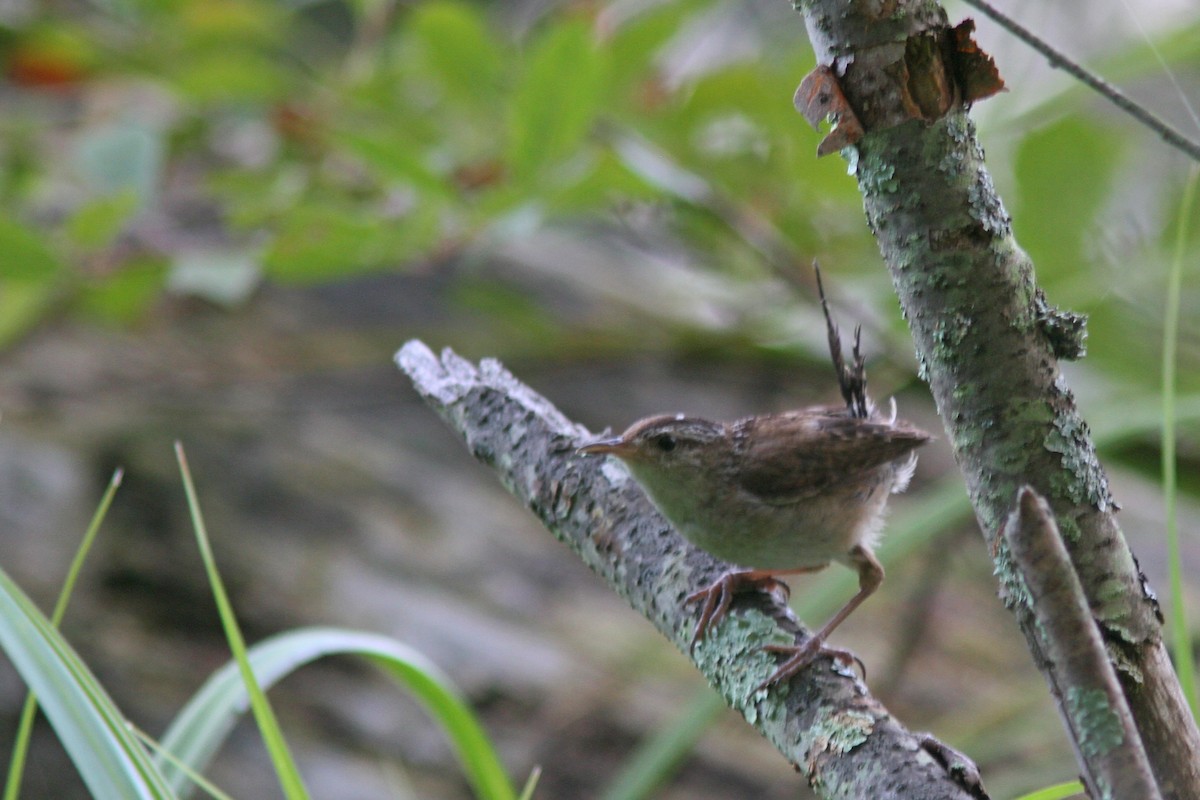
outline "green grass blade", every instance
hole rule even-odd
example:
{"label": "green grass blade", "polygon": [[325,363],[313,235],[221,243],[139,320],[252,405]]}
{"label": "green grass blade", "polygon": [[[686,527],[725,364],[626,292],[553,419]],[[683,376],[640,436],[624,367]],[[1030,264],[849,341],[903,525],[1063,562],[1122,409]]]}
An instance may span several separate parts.
{"label": "green grass blade", "polygon": [[[49,623],[56,628],[60,625],[84,562],[91,548],[123,477],[123,470],[116,469],[86,531],[83,539],[69,568]],[[37,704],[36,695],[30,691],[23,706],[15,739],[3,796],[5,800],[16,800],[19,796]]]}
{"label": "green grass blade", "polygon": [[1176,411],[1176,366],[1184,254],[1187,242],[1188,226],[1200,176],[1200,169],[1193,165],[1181,204],[1173,259],[1168,277],[1163,336],[1162,377],[1162,477],[1165,502],[1166,529],[1169,560],[1170,608],[1170,636],[1173,646],[1174,664],[1182,690],[1195,718],[1198,711],[1191,634],[1187,622],[1176,504],[1178,491],[1176,469],[1175,429]]}
{"label": "green grass blade", "polygon": [[672,775],[713,721],[727,707],[724,700],[718,693],[706,688],[684,707],[684,711],[677,718],[661,728],[639,746],[632,759],[627,762],[601,796],[603,800],[637,800],[654,796],[654,792]]}
{"label": "green grass blade", "polygon": [[1071,781],[1037,790],[1017,798],[1017,800],[1063,800],[1085,794],[1084,786],[1078,781]]}
{"label": "green grass blade", "polygon": [[83,662],[58,632],[6,573],[0,570],[0,646],[34,694],[93,798],[100,800],[129,800],[133,798],[172,798],[172,794],[141,745],[129,731],[124,717]]}
{"label": "green grass blade", "polygon": [[245,642],[215,562],[193,482],[182,445],[177,441],[175,448],[197,542],[226,636],[242,679],[248,689],[250,702],[259,730],[272,761],[281,788],[288,800],[307,800],[309,795],[272,709],[262,689],[255,680],[247,655]]}
{"label": "green grass blade", "polygon": [[[1146,395],[1126,398],[1098,407],[1088,415],[1088,421],[1094,432],[1095,441],[1098,446],[1118,444],[1133,438],[1154,434],[1161,436],[1164,419],[1161,397]],[[1182,421],[1193,422],[1200,421],[1200,395],[1190,394],[1175,397],[1173,404],[1174,424]]]}
{"label": "green grass blade", "polygon": [[159,743],[143,731],[131,725],[131,729],[147,748],[154,752],[156,761],[160,764],[168,764],[185,776],[190,783],[184,786],[181,794],[190,793],[193,787],[198,787],[215,800],[234,800],[230,796],[185,763],[176,758],[174,754],[168,751]]}
{"label": "green grass blade", "polygon": [[541,770],[540,766],[534,766],[527,779],[525,785],[520,794],[518,800],[531,800],[541,776]]}
{"label": "green grass blade", "polygon": [[[513,800],[516,795],[483,729],[448,680],[433,664],[415,650],[384,636],[332,628],[311,628],[292,631],[268,639],[253,647],[248,654],[258,684],[267,688],[305,664],[328,655],[359,655],[377,664],[410,691],[444,731],[454,748],[477,797],[487,800]],[[247,704],[246,688],[234,662],[215,672],[174,721],[161,740],[161,746],[193,770],[202,771],[228,735]],[[159,761],[169,784],[182,794],[186,788],[186,776],[166,762]]]}

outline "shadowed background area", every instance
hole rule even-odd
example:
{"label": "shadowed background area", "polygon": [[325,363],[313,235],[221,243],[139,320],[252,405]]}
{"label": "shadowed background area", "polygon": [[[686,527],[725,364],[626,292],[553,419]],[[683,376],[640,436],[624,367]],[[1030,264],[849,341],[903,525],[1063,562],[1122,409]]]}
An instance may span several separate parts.
{"label": "shadowed background area", "polygon": [[[492,356],[593,431],[674,410],[724,419],[838,400],[808,266],[819,256],[843,331],[861,322],[874,397],[896,396],[903,418],[940,433],[844,160],[812,156],[819,138],[790,107],[790,94],[812,64],[799,15],[775,0],[585,3],[178,3],[12,5],[1,11],[0,240],[0,442],[0,565],[47,609],[107,479],[117,465],[127,474],[64,624],[64,632],[132,720],[156,734],[228,653],[196,550],[171,445],[185,443],[220,565],[249,640],[306,624],[331,624],[382,632],[417,648],[452,676],[478,711],[516,780],[542,764],[542,797],[600,797],[646,738],[696,710],[706,688],[682,658],[523,511],[420,402],[391,358],[413,336],[473,358]],[[1065,369],[1101,445],[1132,546],[1155,588],[1167,587],[1156,425],[1162,294],[1185,167],[1178,157],[1046,68],[981,20],[977,41],[995,57],[1011,91],[977,109],[991,169],[1052,303],[1091,315],[1088,358]],[[833,637],[863,657],[874,692],[913,730],[928,730],[974,757],[997,798],[1073,777],[1075,765],[1041,680],[1003,606],[944,440],[924,448],[911,492],[894,500],[893,520],[932,520],[934,542],[889,568],[886,584]],[[441,733],[393,686],[359,663],[332,660],[300,671],[271,695],[315,797],[470,797]],[[804,797],[802,780],[734,714],[722,711],[656,797]],[[1022,20],[1123,83],[1168,116],[1183,114],[1161,69],[1119,6],[1064,25],[1059,9],[1026,8]],[[1180,346],[1182,518],[1186,566],[1195,564],[1200,356],[1195,269],[1186,271]],[[1198,85],[1200,14],[1186,4],[1158,4],[1143,21],[1184,86]],[[252,725],[241,725],[213,768],[213,780],[239,798],[279,792]],[[84,797],[84,790],[44,722],[36,730],[25,797]],[[0,749],[7,751],[25,686],[0,660]],[[792,581],[798,609],[843,603],[846,594],[814,599],[824,576]],[[1187,252],[1196,264],[1200,225],[1193,223]]]}

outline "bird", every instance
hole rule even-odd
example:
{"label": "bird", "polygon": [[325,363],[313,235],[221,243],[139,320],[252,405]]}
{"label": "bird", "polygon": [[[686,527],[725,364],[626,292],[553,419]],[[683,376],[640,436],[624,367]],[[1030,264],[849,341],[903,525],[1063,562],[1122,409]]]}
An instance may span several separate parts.
{"label": "bird", "polygon": [[741,591],[787,589],[780,577],[818,571],[837,561],[858,572],[859,591],[811,637],[798,646],[769,645],[766,649],[787,656],[760,688],[783,683],[798,673],[824,649],[838,657],[858,660],[846,651],[825,647],[826,638],[883,583],[884,570],[875,554],[889,495],[905,491],[914,472],[917,450],[933,437],[922,429],[897,420],[894,398],[884,414],[867,398],[860,330],[856,330],[853,367],[844,365],[837,329],[829,314],[818,272],[818,283],[828,328],[831,352],[845,404],[760,414],[727,423],[684,414],[653,415],[633,423],[623,433],[586,442],[577,448],[578,454],[610,456],[621,460],[657,508],[686,540],[733,566],[707,587],[688,596],[684,602],[702,604],[692,643],[694,648],[727,614],[734,595]]}

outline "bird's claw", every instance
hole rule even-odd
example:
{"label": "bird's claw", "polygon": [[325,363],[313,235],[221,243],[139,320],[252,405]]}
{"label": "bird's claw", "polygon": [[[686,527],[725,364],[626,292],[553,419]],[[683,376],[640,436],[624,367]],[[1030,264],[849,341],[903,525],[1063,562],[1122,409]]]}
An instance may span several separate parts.
{"label": "bird's claw", "polygon": [[708,586],[689,595],[684,600],[685,604],[703,602],[691,645],[693,649],[705,637],[709,630],[726,616],[734,597],[738,593],[753,590],[761,590],[769,592],[782,591],[785,603],[790,596],[790,588],[784,583],[776,578],[751,570],[737,570],[724,573]]}
{"label": "bird's claw", "polygon": [[813,636],[800,645],[766,645],[761,649],[768,652],[788,654],[788,656],[769,677],[756,687],[755,692],[786,683],[822,654],[829,655],[849,667],[856,663],[864,678],[866,674],[865,666],[859,657],[850,651],[826,646],[821,638]]}

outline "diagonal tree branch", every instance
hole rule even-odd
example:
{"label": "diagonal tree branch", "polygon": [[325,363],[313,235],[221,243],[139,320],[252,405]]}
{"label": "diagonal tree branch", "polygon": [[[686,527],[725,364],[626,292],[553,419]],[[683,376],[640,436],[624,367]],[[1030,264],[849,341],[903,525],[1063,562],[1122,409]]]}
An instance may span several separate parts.
{"label": "diagonal tree branch", "polygon": [[[558,537],[681,650],[687,654],[696,617],[681,602],[688,594],[708,584],[726,566],[684,541],[650,504],[637,484],[620,465],[576,456],[573,449],[590,435],[492,359],[474,365],[446,350],[439,359],[421,341],[410,341],[397,353],[397,362],[423,398],[463,439],[474,456],[495,470],[502,483]],[[987,800],[972,763],[929,737],[910,733],[874,698],[854,673],[845,671],[833,658],[824,655],[789,684],[791,690],[753,691],[775,668],[774,658],[759,650],[765,642],[791,644],[806,636],[785,604],[758,592],[736,598],[731,615],[689,656],[730,705],[741,712],[827,798],[898,800],[917,797],[941,800]]]}
{"label": "diagonal tree branch", "polygon": [[[839,117],[856,119],[864,133],[843,150],[858,180],[869,224],[875,234],[914,339],[922,374],[929,382],[1003,585],[1016,587],[1021,579],[1001,534],[1021,486],[1027,484],[1048,501],[1142,739],[1163,798],[1178,800],[1200,797],[1200,736],[1175,678],[1161,636],[1161,616],[1121,532],[1106,477],[1057,361],[1083,355],[1083,318],[1051,307],[1035,283],[1032,263],[1013,238],[1010,222],[985,166],[983,152],[963,104],[971,98],[969,84],[986,76],[968,74],[982,63],[973,42],[951,37],[944,10],[933,0],[803,0],[799,2],[822,76],[834,76],[847,105]],[[1015,591],[1006,593],[1036,660],[1052,686],[1068,687],[1043,653],[1034,616]]]}
{"label": "diagonal tree branch", "polygon": [[[1023,579],[1022,588],[1027,596],[1022,599],[1036,619],[1046,659],[1066,684],[1065,696],[1060,699],[1060,707],[1070,712],[1064,719],[1077,746],[1077,757],[1088,766],[1083,775],[1092,798],[1106,796],[1159,800],[1160,796],[1145,752],[1098,631],[1090,622],[1090,612],[1048,504],[1027,486],[1019,492],[1017,507],[1009,517],[1004,530],[1005,542]],[[1051,686],[1056,695],[1064,695],[1063,687]]]}

